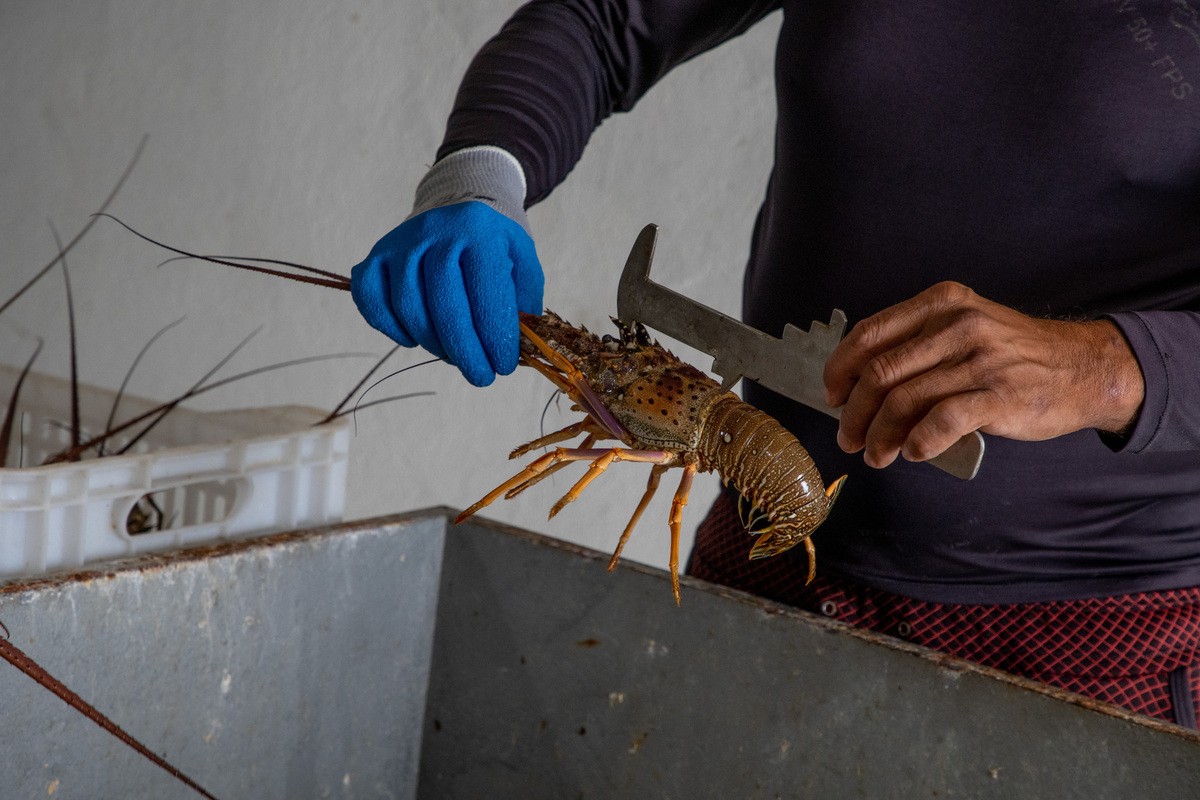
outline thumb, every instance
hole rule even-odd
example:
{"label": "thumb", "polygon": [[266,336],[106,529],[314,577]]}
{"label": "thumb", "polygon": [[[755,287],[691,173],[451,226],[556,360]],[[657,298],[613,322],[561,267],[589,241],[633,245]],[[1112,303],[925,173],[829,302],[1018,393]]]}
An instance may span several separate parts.
{"label": "thumb", "polygon": [[528,313],[540,315],[543,309],[544,275],[538,258],[533,240],[522,232],[514,237],[510,243],[509,254],[512,260],[512,278],[516,293],[517,310]]}

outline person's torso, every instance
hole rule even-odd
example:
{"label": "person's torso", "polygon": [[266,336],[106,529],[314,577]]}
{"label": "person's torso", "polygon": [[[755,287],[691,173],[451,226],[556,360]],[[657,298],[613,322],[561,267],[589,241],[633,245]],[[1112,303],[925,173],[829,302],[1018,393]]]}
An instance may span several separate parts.
{"label": "person's torso", "polygon": [[[1043,4],[1026,0],[999,6],[962,2],[873,3],[786,3],[775,76],[780,107],[775,166],[746,278],[746,321],[776,335],[788,320],[802,326],[841,307],[854,322],[943,280],[957,280],[989,298],[1034,315],[1086,318],[1131,309],[1200,309],[1200,1]],[[787,423],[808,447],[827,479],[851,473],[836,509],[815,537],[822,563],[894,591],[947,602],[1038,600],[1200,583],[1200,453],[1113,455],[1091,430],[1039,444],[990,439],[981,474],[965,484],[924,465],[898,464],[877,472],[836,448],[833,421],[751,386],[747,398]]]}

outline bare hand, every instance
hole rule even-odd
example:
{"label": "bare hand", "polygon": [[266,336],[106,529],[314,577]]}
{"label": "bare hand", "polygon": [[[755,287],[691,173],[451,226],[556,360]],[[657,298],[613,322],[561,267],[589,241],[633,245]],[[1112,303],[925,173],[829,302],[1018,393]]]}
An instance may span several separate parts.
{"label": "bare hand", "polygon": [[828,405],[842,408],[838,444],[847,452],[863,451],[866,464],[880,468],[891,464],[899,454],[911,461],[924,461],[941,453],[962,436],[975,430],[1019,440],[1044,440],[1086,428],[1120,432],[1132,424],[1144,396],[1144,382],[1135,357],[1118,329],[1109,320],[1073,322],[1033,318],[985,299],[959,283],[945,282],[857,323],[830,356],[823,373]]}

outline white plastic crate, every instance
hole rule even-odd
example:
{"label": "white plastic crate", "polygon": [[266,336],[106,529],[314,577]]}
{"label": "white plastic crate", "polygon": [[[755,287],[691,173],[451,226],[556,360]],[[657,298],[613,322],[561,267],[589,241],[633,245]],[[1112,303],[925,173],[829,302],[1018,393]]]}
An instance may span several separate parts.
{"label": "white plastic crate", "polygon": [[[315,427],[327,412],[297,406],[205,413],[176,407],[127,454],[45,466],[35,466],[70,445],[70,393],[67,381],[30,373],[23,386],[6,464],[0,471],[0,580],[77,567],[106,559],[338,522],[344,513],[351,422],[346,417]],[[115,393],[80,385],[80,407],[84,438],[103,432]],[[120,400],[118,424],[160,404],[127,395]],[[20,371],[0,366],[0,421]],[[120,448],[129,437],[118,436],[109,448]]]}

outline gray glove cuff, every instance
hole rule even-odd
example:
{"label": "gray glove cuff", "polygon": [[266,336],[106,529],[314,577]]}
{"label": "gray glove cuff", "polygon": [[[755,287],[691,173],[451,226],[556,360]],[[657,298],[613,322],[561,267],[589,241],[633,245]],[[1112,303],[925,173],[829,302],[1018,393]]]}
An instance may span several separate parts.
{"label": "gray glove cuff", "polygon": [[526,182],[523,170],[516,158],[503,149],[492,146],[475,146],[456,151],[437,161],[418,185],[413,209],[410,218],[431,209],[471,200],[481,201],[521,225],[526,233],[530,232],[524,206]]}

